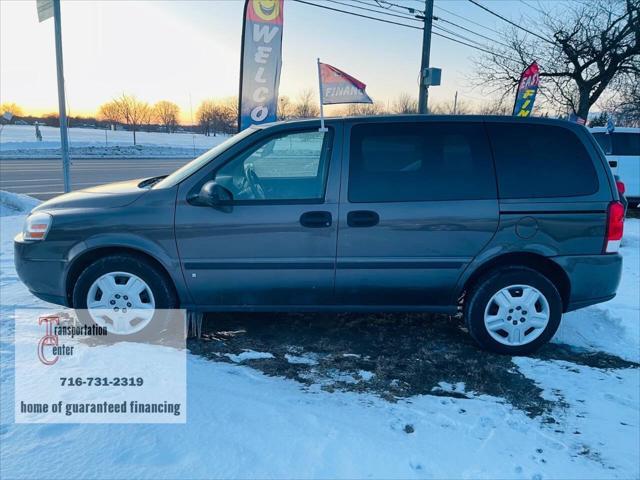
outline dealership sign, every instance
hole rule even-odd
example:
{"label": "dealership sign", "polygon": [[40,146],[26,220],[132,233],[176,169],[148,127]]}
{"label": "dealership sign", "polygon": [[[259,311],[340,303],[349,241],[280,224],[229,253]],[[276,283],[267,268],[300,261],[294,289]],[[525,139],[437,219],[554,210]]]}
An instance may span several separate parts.
{"label": "dealership sign", "polygon": [[513,115],[523,117],[527,117],[531,115],[539,84],[539,68],[538,63],[534,62],[522,72],[519,83],[514,106]]}
{"label": "dealership sign", "polygon": [[280,75],[282,59],[283,0],[246,0],[245,4],[242,43],[238,127],[242,130],[252,125],[275,121],[277,117],[277,106]]}

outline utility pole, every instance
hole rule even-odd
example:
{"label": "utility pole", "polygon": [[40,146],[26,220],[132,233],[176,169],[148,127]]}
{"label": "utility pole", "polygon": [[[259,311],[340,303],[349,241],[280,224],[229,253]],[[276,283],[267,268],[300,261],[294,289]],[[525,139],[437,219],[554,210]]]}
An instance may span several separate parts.
{"label": "utility pole", "polygon": [[60,0],[53,0],[53,8],[55,39],[58,95],[60,131],[61,139],[61,152],[63,167],[63,173],[64,189],[65,193],[70,191],[69,153],[65,93],[62,50],[61,29],[61,15]]}
{"label": "utility pole", "polygon": [[423,34],[422,55],[420,74],[420,85],[418,106],[419,108],[419,113],[425,114],[428,113],[428,86],[425,81],[425,77],[426,73],[429,68],[433,15],[433,0],[425,0],[425,8]]}
{"label": "utility pole", "polygon": [[458,95],[458,91],[456,90],[454,98],[453,113],[455,116],[457,113],[457,105]]}

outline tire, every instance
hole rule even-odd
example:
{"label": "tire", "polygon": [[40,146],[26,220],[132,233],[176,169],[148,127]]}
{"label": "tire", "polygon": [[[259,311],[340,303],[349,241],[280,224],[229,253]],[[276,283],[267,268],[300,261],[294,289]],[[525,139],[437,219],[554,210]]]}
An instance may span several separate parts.
{"label": "tire", "polygon": [[[125,336],[132,336],[152,330],[158,332],[165,327],[169,316],[163,311],[178,308],[179,303],[173,285],[166,275],[142,257],[128,254],[114,254],[100,258],[85,268],[78,278],[73,289],[72,300],[80,321],[86,324],[96,324],[107,327],[107,332]],[[142,292],[132,295],[131,300],[125,295],[129,282],[141,280],[143,284],[137,283],[131,287],[140,286]],[[114,290],[102,300],[101,280],[109,281],[109,285],[105,284],[105,292],[110,286]],[[109,316],[116,307],[120,307],[118,321],[110,320]],[[127,306],[130,308],[129,314],[135,315],[130,321],[123,317]],[[92,309],[90,305],[97,305],[97,301],[105,305]],[[89,296],[94,300],[99,299],[88,306]],[[136,312],[140,312],[143,317],[135,317]],[[114,307],[109,302],[118,302]],[[120,286],[118,282],[126,282]],[[112,279],[116,285],[111,284]]]}
{"label": "tire", "polygon": [[547,277],[532,269],[520,266],[508,266],[496,269],[482,276],[469,290],[464,308],[465,319],[470,335],[482,348],[497,353],[511,355],[526,355],[534,352],[553,337],[559,326],[562,314],[562,300],[556,287]]}

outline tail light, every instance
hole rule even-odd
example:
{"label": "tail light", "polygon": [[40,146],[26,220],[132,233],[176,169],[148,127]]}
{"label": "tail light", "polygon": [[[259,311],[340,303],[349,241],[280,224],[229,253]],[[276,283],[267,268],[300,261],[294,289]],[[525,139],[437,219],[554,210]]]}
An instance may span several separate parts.
{"label": "tail light", "polygon": [[605,237],[604,253],[614,253],[618,252],[623,233],[624,217],[624,206],[619,202],[615,201],[610,203],[608,208],[606,236]]}
{"label": "tail light", "polygon": [[624,182],[623,182],[620,180],[616,180],[616,184],[617,190],[619,194],[624,194],[626,190]]}

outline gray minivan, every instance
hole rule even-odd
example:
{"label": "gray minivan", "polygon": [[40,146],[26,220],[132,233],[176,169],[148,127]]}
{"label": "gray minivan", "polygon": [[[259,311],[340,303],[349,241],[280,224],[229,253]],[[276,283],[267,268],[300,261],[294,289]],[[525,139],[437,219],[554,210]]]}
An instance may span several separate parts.
{"label": "gray minivan", "polygon": [[195,311],[406,311],[463,312],[471,336],[484,348],[507,354],[528,354],[553,337],[563,313],[613,298],[621,276],[621,257],[618,252],[623,226],[623,208],[604,155],[585,128],[568,122],[535,118],[464,116],[382,116],[329,119],[323,132],[317,120],[283,122],[249,128],[167,176],[111,184],[73,192],[45,202],[32,211],[15,241],[15,262],[20,278],[38,298],[89,312],[89,320],[122,335],[139,332],[156,319],[160,310],[180,307]]}

